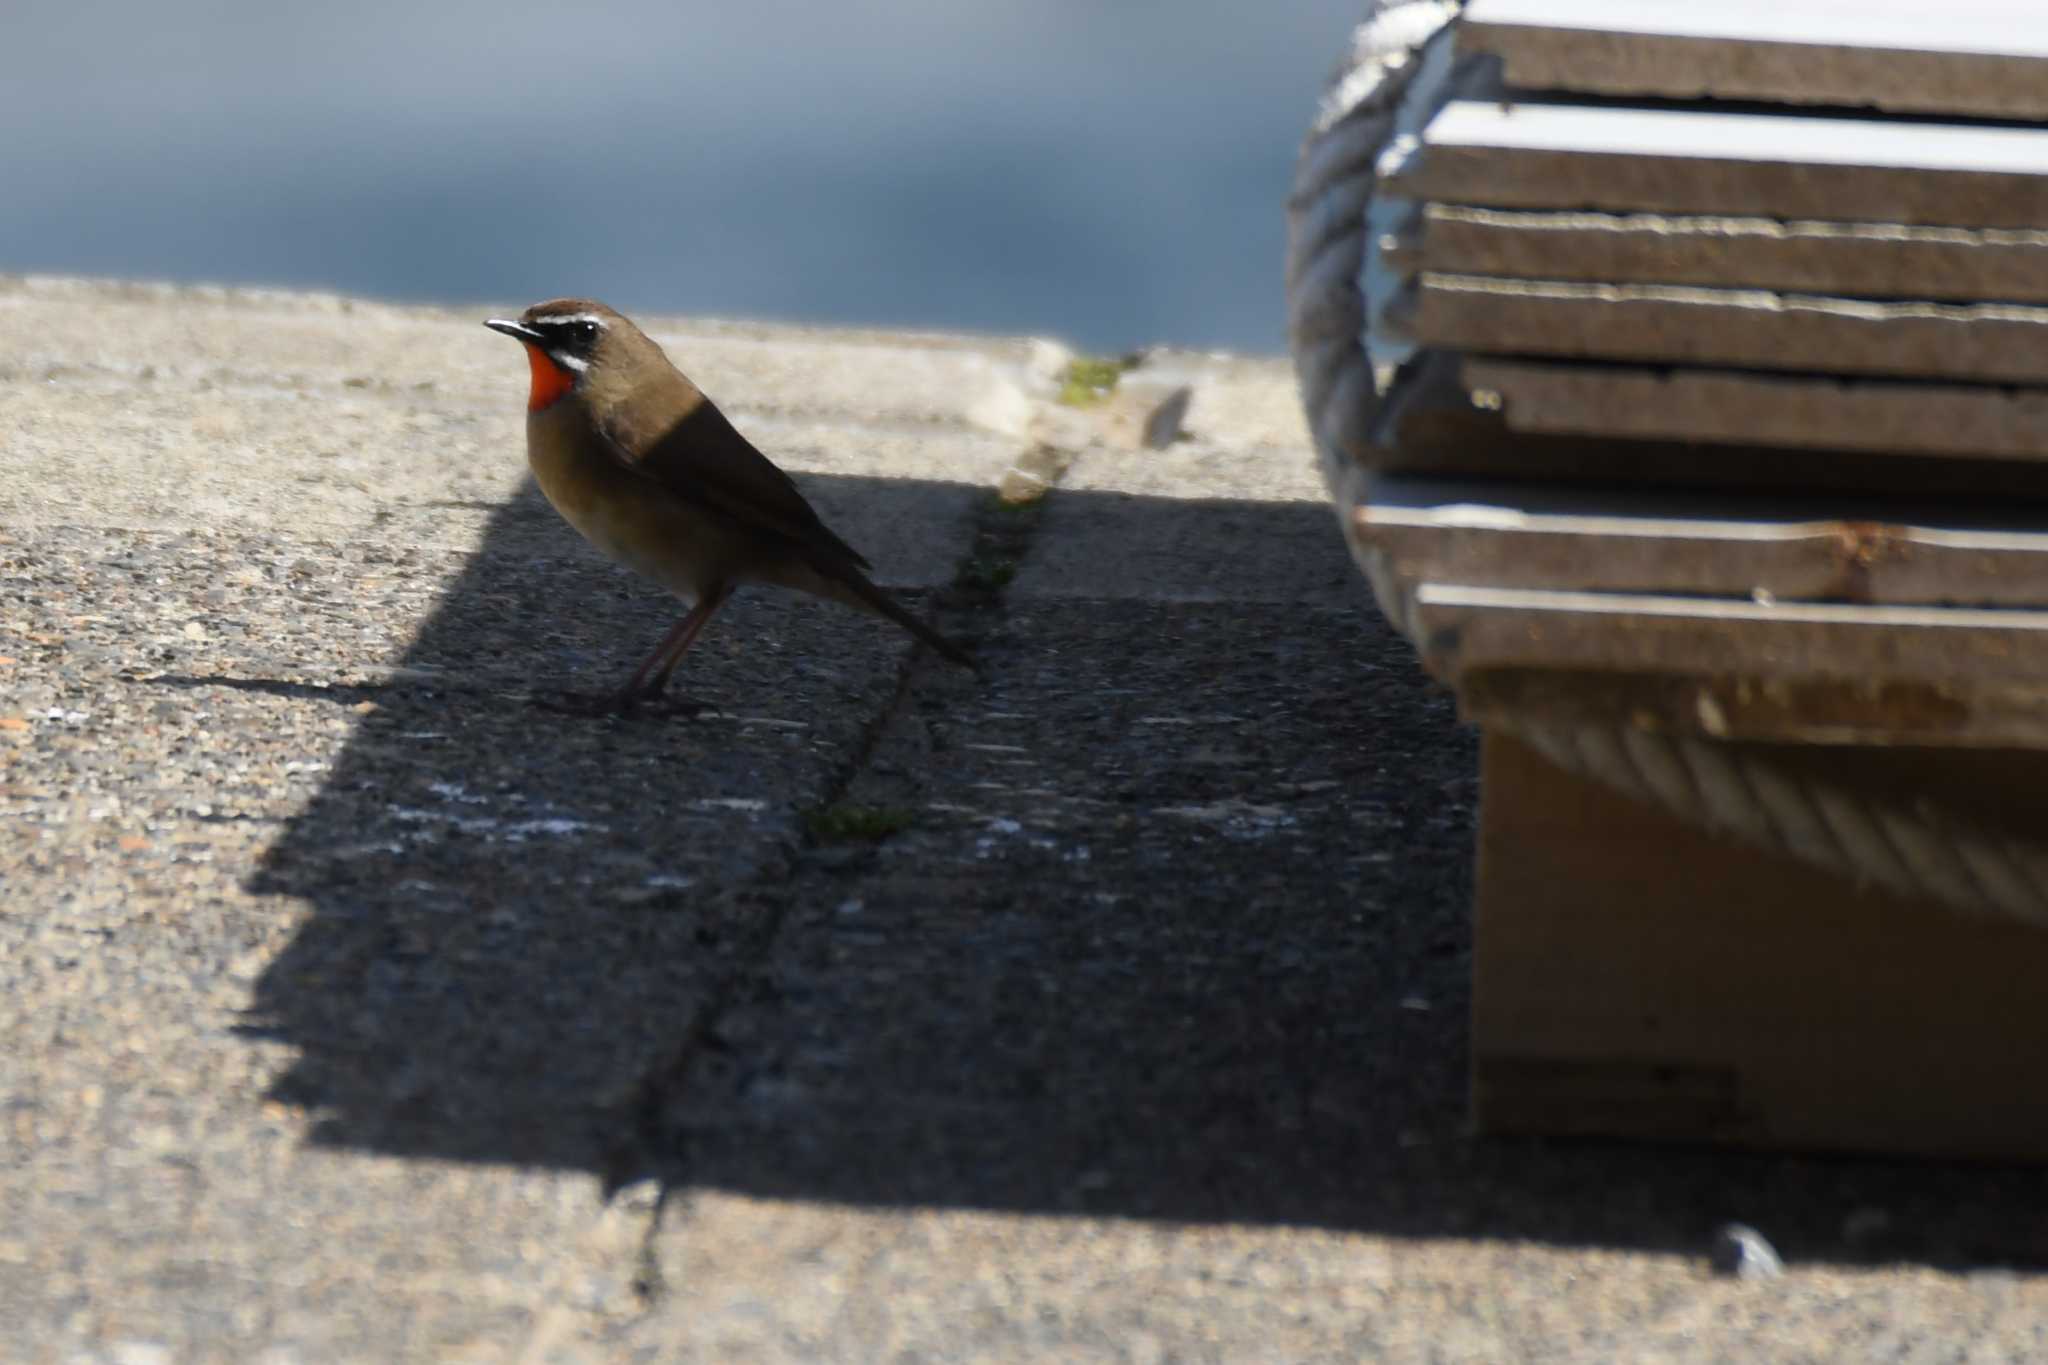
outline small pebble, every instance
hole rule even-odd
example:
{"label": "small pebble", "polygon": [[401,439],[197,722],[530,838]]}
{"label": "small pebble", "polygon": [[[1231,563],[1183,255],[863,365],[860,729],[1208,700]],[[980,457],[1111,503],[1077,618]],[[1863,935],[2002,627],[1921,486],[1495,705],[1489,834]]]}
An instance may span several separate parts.
{"label": "small pebble", "polygon": [[1754,1228],[1742,1224],[1730,1223],[1717,1232],[1711,1258],[1714,1270],[1718,1273],[1746,1280],[1765,1280],[1778,1278],[1785,1272],[1782,1261],[1768,1240]]}

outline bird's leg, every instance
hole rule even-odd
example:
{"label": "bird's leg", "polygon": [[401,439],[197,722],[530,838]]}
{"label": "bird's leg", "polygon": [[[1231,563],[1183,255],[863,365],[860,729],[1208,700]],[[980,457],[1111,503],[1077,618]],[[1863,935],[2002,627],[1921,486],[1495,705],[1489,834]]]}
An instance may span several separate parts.
{"label": "bird's leg", "polygon": [[730,594],[731,588],[718,584],[705,592],[687,614],[673,627],[620,691],[616,699],[618,709],[625,710],[644,700],[651,700],[660,696],[684,653]]}
{"label": "bird's leg", "polygon": [[686,632],[680,625],[676,633],[657,650],[657,655],[667,655],[643,693],[649,698],[660,696],[688,650],[703,628],[734,592],[732,586],[720,584],[708,590],[690,615],[696,619]]}
{"label": "bird's leg", "polygon": [[646,685],[649,674],[679,641],[686,641],[694,635],[708,615],[706,598],[691,608],[670,630],[615,695],[616,709],[627,710],[640,701],[656,694],[657,689],[651,689]]}

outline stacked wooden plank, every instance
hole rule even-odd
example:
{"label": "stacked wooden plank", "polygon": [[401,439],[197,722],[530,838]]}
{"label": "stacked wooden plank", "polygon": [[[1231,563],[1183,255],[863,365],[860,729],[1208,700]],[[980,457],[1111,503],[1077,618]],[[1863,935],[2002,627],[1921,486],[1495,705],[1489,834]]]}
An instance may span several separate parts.
{"label": "stacked wooden plank", "polygon": [[[1484,1125],[2048,1158],[2048,1102],[2005,1105],[1995,1076],[2048,1058],[2048,1004],[1987,1015],[1945,1002],[2026,999],[2011,972],[2048,969],[2048,506],[2048,6],[2037,0],[1685,0],[1469,0],[1453,36],[1459,52],[1497,57],[1500,97],[1452,99],[1383,164],[1380,196],[1412,203],[1410,225],[1376,244],[1406,288],[1387,315],[1419,348],[1380,403],[1347,527],[1385,608],[1487,733],[1474,1039],[1475,1097]],[[1623,815],[1615,788],[1657,795],[1662,811]],[[1956,907],[2006,915],[1997,930],[1957,928]],[[1745,850],[1719,836],[1743,828],[1769,836]],[[1831,850],[1802,868],[1782,855],[1810,846]],[[1876,1063],[1858,1053],[1857,1037],[1885,1040]],[[1924,965],[1912,983],[1881,963]]]}
{"label": "stacked wooden plank", "polygon": [[[2048,120],[2048,8],[2004,0],[1965,0],[1930,19],[1923,3],[1711,0],[1682,5],[1625,0],[1471,0],[1456,39],[1461,49],[1498,55],[1510,86],[1542,84],[1537,98],[1452,102],[1429,123],[1420,149],[1382,191],[1418,202],[1419,223],[1399,262],[1415,275],[1407,322],[1419,344],[1465,357],[1447,401],[1499,412],[1500,437],[1553,435],[2025,463],[2048,462],[2048,126],[1954,121],[1962,116]],[[1782,464],[1778,478],[1840,483],[1839,460]],[[1919,487],[1916,469],[1864,468],[1853,482]],[[1773,102],[1765,107],[1670,103],[1699,95]],[[2036,476],[2004,468],[1979,473],[2038,491]],[[1865,109],[1811,110],[1812,103],[1914,111],[1910,120]],[[1641,97],[1634,103],[1559,103],[1592,95]],[[1652,462],[1668,481],[1684,467],[1663,457]],[[1481,469],[1513,462],[1497,450]]]}
{"label": "stacked wooden plank", "polygon": [[1615,716],[1663,732],[1695,732],[1719,740],[1772,743],[2048,747],[2048,529],[1979,507],[1910,505],[1895,499],[1758,501],[1392,477],[1374,482],[1370,500],[1353,511],[1353,534],[1373,547],[1403,623],[1431,670],[1458,689],[1465,717],[1484,725],[1577,725]]}
{"label": "stacked wooden plank", "polygon": [[[1381,477],[1352,519],[1431,664],[1476,704],[1490,674],[1549,670],[1643,677],[1646,715],[1670,676],[1805,680],[1800,708],[1707,709],[1727,738],[2048,744],[2048,711],[2012,688],[2048,672],[2048,519],[2029,499],[2048,498],[2048,5],[1958,0],[1935,21],[1898,0],[1471,0],[1451,37],[1461,51],[1500,59],[1505,95],[1447,102],[1379,190],[1414,204],[1414,228],[1388,245],[1411,286],[1396,307],[1420,348],[1384,404],[1371,457]],[[1873,649],[1894,661],[1902,700],[1907,675],[1983,705],[1828,716],[1848,695],[1827,680],[1867,683]],[[1564,712],[1585,709],[1563,686],[1540,691]],[[1702,486],[1740,493],[1701,501]]]}
{"label": "stacked wooden plank", "polygon": [[1576,91],[1595,95],[1734,100],[1954,116],[2048,121],[2048,85],[2042,81],[2048,53],[2035,0],[1950,0],[1935,7],[1922,0],[1471,0],[1464,12],[1459,47],[1502,57],[1506,82],[1517,89]]}

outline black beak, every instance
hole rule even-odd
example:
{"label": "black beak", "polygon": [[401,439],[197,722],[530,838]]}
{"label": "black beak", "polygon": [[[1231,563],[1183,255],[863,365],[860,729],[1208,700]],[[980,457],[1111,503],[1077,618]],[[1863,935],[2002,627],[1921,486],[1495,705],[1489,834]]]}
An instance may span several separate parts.
{"label": "black beak", "polygon": [[532,344],[543,344],[545,339],[541,333],[515,320],[503,319],[486,319],[483,325],[510,337]]}

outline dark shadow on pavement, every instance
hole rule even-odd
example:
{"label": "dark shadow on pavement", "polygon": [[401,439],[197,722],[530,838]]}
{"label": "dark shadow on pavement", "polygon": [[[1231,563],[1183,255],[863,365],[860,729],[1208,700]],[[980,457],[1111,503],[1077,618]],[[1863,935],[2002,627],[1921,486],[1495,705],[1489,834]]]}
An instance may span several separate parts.
{"label": "dark shadow on pavement", "polygon": [[[1463,1118],[1475,742],[1368,602],[1323,506],[1201,502],[1056,492],[1140,541],[1163,526],[1311,585],[1300,602],[1146,600],[1105,581],[1088,597],[1012,597],[978,621],[986,682],[920,659],[899,696],[898,639],[839,609],[764,592],[740,596],[681,681],[718,710],[700,718],[574,719],[532,706],[537,687],[603,685],[669,623],[671,606],[587,556],[527,500],[505,512],[405,659],[411,682],[382,690],[317,798],[270,851],[258,888],[306,898],[315,918],[262,977],[251,1027],[299,1049],[275,1096],[318,1114],[318,1141],[408,1155],[635,1173],[777,1197],[1326,1227],[1700,1252],[1725,1220],[1757,1224],[1791,1257],[1957,1263],[2048,1261],[2048,1173],[2026,1169],[1472,1138]],[[802,813],[828,800],[887,815],[881,841],[815,839]],[[957,491],[927,484],[810,478],[806,487],[886,509]]]}

